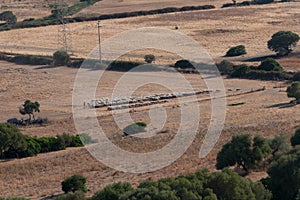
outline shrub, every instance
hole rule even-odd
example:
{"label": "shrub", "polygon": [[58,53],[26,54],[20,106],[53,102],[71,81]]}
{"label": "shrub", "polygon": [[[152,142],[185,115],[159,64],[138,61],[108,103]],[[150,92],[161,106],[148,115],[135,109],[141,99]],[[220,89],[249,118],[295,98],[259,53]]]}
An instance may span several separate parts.
{"label": "shrub", "polygon": [[5,11],[1,13],[0,14],[0,21],[4,21],[8,24],[15,24],[17,21],[17,17],[11,12],[13,11]]}
{"label": "shrub", "polygon": [[123,133],[126,135],[130,135],[142,132],[146,131],[145,130],[146,125],[147,127],[146,123],[142,122],[137,122],[135,123],[134,123],[130,125],[129,125],[123,129]]}
{"label": "shrub", "polygon": [[258,70],[273,71],[282,71],[283,69],[281,65],[275,60],[271,58],[268,58],[263,61],[261,63],[258,67]]}
{"label": "shrub", "polygon": [[240,45],[233,47],[228,50],[226,54],[227,57],[238,56],[245,54],[246,54],[246,50],[244,45]]}
{"label": "shrub", "polygon": [[37,56],[29,55],[19,55],[15,56],[8,60],[11,62],[13,62],[17,64],[35,65],[48,65],[52,63],[52,59],[48,57]]}
{"label": "shrub", "polygon": [[268,42],[268,48],[273,51],[275,51],[278,55],[282,56],[287,55],[291,52],[293,51],[293,49],[296,45],[300,38],[299,35],[290,31],[280,31],[276,33],[272,35],[272,37]]}
{"label": "shrub", "polygon": [[188,69],[193,69],[194,67],[191,63],[190,61],[183,59],[181,60],[180,60],[175,63],[175,67],[177,68]]}
{"label": "shrub", "polygon": [[291,138],[290,141],[292,146],[300,145],[300,128],[298,128],[295,133]]}
{"label": "shrub", "polygon": [[75,191],[77,192],[72,193],[74,192],[70,192],[66,194],[61,195],[55,198],[54,200],[85,200],[86,198],[84,192],[80,191]]}
{"label": "shrub", "polygon": [[297,99],[295,100],[299,100],[300,98],[300,82],[296,82],[292,83],[292,85],[288,87],[286,93],[287,91],[287,96],[289,97],[293,97]]}
{"label": "shrub", "polygon": [[152,54],[148,54],[144,56],[144,58],[145,62],[149,63],[153,63],[151,62],[155,61],[155,56]]}
{"label": "shrub", "polygon": [[217,63],[217,67],[221,74],[229,74],[233,71],[233,67],[234,67],[233,63],[231,63],[231,62],[227,60],[225,60],[221,61],[218,65]]}
{"label": "shrub", "polygon": [[125,183],[120,182],[118,183],[114,183],[105,187],[105,188],[97,192],[92,196],[90,200],[113,200],[120,199],[121,196],[127,192],[128,192],[133,190],[132,186],[128,183],[124,182]]}
{"label": "shrub", "polygon": [[247,72],[251,71],[250,70],[250,67],[246,65],[240,65],[235,67],[234,68],[232,72],[231,72],[230,76],[234,78],[241,78],[246,76]]}
{"label": "shrub", "polygon": [[266,4],[274,2],[274,0],[254,0],[252,1],[256,4]]}
{"label": "shrub", "polygon": [[70,61],[70,57],[67,53],[66,51],[56,51],[53,55],[53,60],[54,66],[56,66],[67,65]]}
{"label": "shrub", "polygon": [[80,175],[74,175],[72,176],[67,178],[61,183],[62,189],[65,193],[71,192],[75,193],[74,192],[78,191],[87,192],[86,183],[86,178]]}
{"label": "shrub", "polygon": [[300,81],[300,72],[296,72],[293,76],[292,80],[295,81]]}

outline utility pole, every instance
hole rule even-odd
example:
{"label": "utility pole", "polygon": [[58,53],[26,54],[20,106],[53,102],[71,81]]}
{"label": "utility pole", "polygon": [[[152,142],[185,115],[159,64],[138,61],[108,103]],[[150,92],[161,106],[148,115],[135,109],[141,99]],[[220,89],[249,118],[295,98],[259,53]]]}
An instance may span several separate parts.
{"label": "utility pole", "polygon": [[99,50],[99,56],[100,64],[102,64],[102,59],[101,44],[101,38],[100,34],[101,36],[100,30],[101,24],[100,26],[100,21],[98,21],[98,26],[97,24],[98,30],[98,36]]}

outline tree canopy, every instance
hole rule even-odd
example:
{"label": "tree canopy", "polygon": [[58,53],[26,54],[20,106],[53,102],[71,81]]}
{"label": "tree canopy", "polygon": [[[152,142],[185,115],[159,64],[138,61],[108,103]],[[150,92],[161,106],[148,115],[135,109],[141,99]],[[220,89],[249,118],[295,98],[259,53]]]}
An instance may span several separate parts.
{"label": "tree canopy", "polygon": [[292,85],[288,87],[286,93],[287,91],[287,96],[289,97],[293,97],[297,99],[295,100],[299,100],[300,98],[300,82],[296,82],[292,83]]}
{"label": "tree canopy", "polygon": [[268,42],[268,48],[271,50],[276,52],[277,54],[282,56],[287,55],[291,52],[293,51],[293,49],[296,45],[300,38],[299,35],[293,32],[289,31],[280,31],[276,33],[272,36],[272,37]]}
{"label": "tree canopy", "polygon": [[40,112],[40,106],[39,102],[35,101],[37,102],[31,102],[30,100],[26,100],[22,106],[19,110],[20,114],[25,115],[29,115],[29,122],[31,119],[31,114],[33,117],[33,119],[35,119],[34,112]]}
{"label": "tree canopy", "polygon": [[222,169],[229,166],[233,166],[237,164],[238,167],[242,167],[246,172],[249,172],[249,169],[253,168],[261,161],[271,152],[271,148],[268,144],[267,140],[259,136],[255,136],[252,143],[251,135],[247,134],[237,135],[233,136],[231,141],[225,144],[220,151],[217,156],[217,161],[216,165],[217,169]]}

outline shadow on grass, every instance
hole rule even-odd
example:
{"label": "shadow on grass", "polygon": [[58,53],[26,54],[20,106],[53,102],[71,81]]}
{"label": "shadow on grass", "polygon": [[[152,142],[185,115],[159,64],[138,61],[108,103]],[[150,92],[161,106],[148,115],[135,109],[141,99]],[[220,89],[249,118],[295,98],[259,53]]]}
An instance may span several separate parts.
{"label": "shadow on grass", "polygon": [[281,103],[268,106],[265,108],[286,108],[296,106],[297,104],[289,102],[290,103]]}

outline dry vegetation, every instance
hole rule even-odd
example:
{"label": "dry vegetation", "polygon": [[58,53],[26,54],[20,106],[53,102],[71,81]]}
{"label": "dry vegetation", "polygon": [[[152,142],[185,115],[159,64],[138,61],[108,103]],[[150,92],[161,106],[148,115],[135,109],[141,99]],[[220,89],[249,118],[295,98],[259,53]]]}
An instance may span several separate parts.
{"label": "dry vegetation", "polygon": [[[200,101],[208,96],[198,96],[201,115],[200,130],[191,146],[183,156],[171,165],[165,168],[154,172],[142,174],[134,174],[119,172],[107,167],[94,159],[85,148],[72,148],[62,151],[44,154],[33,157],[0,162],[0,196],[9,196],[16,195],[39,199],[48,195],[61,193],[60,182],[65,178],[76,173],[84,175],[88,180],[89,195],[110,183],[120,181],[127,181],[136,185],[140,182],[147,179],[154,179],[193,172],[204,167],[214,170],[216,154],[223,144],[230,139],[232,135],[247,132],[253,135],[261,135],[269,138],[280,133],[291,135],[296,126],[300,124],[300,113],[299,106],[284,108],[279,108],[273,105],[290,102],[285,93],[286,83],[280,82],[233,79],[223,79],[228,95],[236,93],[228,89],[240,88],[241,92],[266,86],[266,90],[250,94],[228,97],[227,103],[245,102],[244,106],[227,107],[225,127],[217,145],[208,156],[200,160],[198,156],[201,144],[210,119],[210,101]],[[273,33],[282,29],[294,31],[300,33],[299,19],[300,3],[296,2],[239,8],[218,9],[206,11],[199,11],[110,20],[102,22],[103,40],[123,31],[147,26],[162,27],[172,29],[177,25],[180,31],[192,37],[205,47],[215,60],[220,60],[229,47],[240,44],[245,45],[249,53],[241,58],[244,59],[271,54],[265,45]],[[63,132],[75,134],[74,124],[72,114],[72,97],[73,85],[77,70],[64,67],[22,66],[0,61],[0,108],[1,112],[0,121],[4,122],[7,118],[19,117],[18,108],[26,98],[41,102],[41,112],[38,116],[47,116],[50,124],[43,126],[34,126],[22,128],[22,132],[30,135],[41,136],[54,136]],[[98,109],[98,119],[110,139],[116,144],[131,151],[156,149],[172,139],[178,126],[178,109],[175,105],[179,103],[174,100],[164,104],[168,114],[168,119],[165,126],[166,132],[157,135],[151,139],[139,140],[129,137],[122,137],[122,132],[114,122],[109,112],[104,109]],[[38,28],[24,29],[20,35],[20,30],[0,32],[0,50],[19,53],[51,55],[57,47],[57,26],[52,26]],[[96,22],[83,22],[69,25],[73,34],[73,46],[76,56],[85,56],[96,46],[97,38]],[[96,97],[106,97],[110,96],[115,83],[121,76],[122,72],[107,72],[99,84]],[[299,64],[299,50],[292,57],[279,59],[280,63],[292,70],[298,70]],[[164,92],[166,88],[156,85],[147,85],[136,92],[136,96]],[[150,122],[149,115],[149,107],[135,109],[131,114],[135,120]],[[196,90],[206,89],[199,75],[189,74],[185,76]],[[173,54],[164,53],[157,56],[159,62],[175,62]],[[87,9],[97,10],[97,6],[114,4],[115,1],[104,0],[81,12],[92,12]],[[250,178],[257,181],[267,173],[261,171],[251,173]],[[133,52],[127,56],[134,60],[140,60],[144,55],[140,52]],[[170,0],[162,6],[157,0],[155,5],[164,7],[173,5]],[[140,1],[120,1],[119,4],[133,4]],[[151,76],[163,77],[165,73],[155,72]],[[208,4],[216,4],[224,1],[215,1]],[[132,76],[147,75],[136,73]],[[111,12],[108,5],[106,12]],[[162,52],[152,51],[158,54]],[[181,6],[177,1],[176,5]]]}
{"label": "dry vegetation", "polygon": [[[21,21],[25,19],[34,18],[41,18],[47,16],[51,14],[51,8],[48,6],[57,2],[56,0],[1,0],[0,3],[0,12],[6,11],[8,10],[13,12],[17,17],[18,21]],[[75,3],[79,2],[79,0],[67,0],[65,1],[68,5],[72,5]]]}

